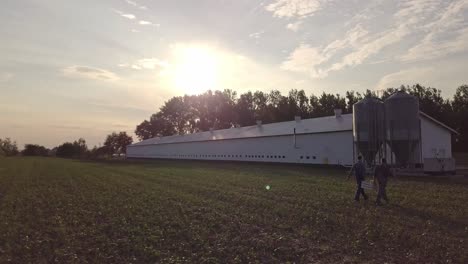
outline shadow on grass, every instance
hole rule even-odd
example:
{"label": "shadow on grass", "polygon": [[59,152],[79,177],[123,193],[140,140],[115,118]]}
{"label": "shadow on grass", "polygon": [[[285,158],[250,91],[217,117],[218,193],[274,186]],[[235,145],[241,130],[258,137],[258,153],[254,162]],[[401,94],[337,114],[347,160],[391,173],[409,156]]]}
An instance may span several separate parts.
{"label": "shadow on grass", "polygon": [[464,221],[459,221],[447,218],[442,216],[427,212],[413,208],[404,207],[398,204],[390,204],[382,207],[383,208],[388,207],[388,209],[394,210],[394,214],[395,213],[402,215],[402,214],[408,217],[413,218],[419,218],[426,221],[430,221],[434,223],[439,226],[446,226],[453,230],[459,229],[461,231],[465,230],[466,226],[467,226],[468,222]]}
{"label": "shadow on grass", "polygon": [[289,172],[293,171],[305,174],[317,175],[317,173],[324,175],[331,174],[329,175],[344,174],[350,169],[348,169],[341,166],[323,165],[301,164],[275,163],[267,162],[226,161],[194,160],[152,159],[138,159],[116,160],[79,160],[79,162],[91,163],[125,167],[131,165],[136,165],[147,168],[156,168],[161,167],[168,168],[172,167],[183,168],[192,168],[221,169],[235,171],[242,169],[243,171],[256,170],[260,169],[265,172],[271,172],[278,173],[278,171]]}
{"label": "shadow on grass", "polygon": [[467,177],[463,177],[448,175],[425,175],[423,176],[400,176],[396,177],[397,180],[406,181],[419,182],[430,183],[434,183],[442,185],[451,185],[455,184],[462,185],[468,185],[468,179]]}

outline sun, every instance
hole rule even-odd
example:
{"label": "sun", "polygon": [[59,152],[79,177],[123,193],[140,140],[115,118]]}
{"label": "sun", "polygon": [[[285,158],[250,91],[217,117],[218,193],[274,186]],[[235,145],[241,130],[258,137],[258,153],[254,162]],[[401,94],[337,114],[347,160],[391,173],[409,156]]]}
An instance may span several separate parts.
{"label": "sun", "polygon": [[174,51],[175,53],[175,62],[172,71],[172,76],[175,87],[187,94],[198,94],[210,89],[215,89],[218,81],[218,72],[220,65],[216,53],[211,49],[207,47],[195,46],[183,46],[181,47],[176,47]]}

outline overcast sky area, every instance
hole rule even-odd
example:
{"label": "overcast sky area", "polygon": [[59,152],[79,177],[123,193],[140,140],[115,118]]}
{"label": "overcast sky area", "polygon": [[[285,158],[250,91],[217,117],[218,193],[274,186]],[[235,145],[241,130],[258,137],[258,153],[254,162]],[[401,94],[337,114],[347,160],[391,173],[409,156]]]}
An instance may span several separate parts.
{"label": "overcast sky area", "polygon": [[286,93],[291,89],[304,89],[308,95],[325,92],[344,94],[345,90],[365,91],[416,83],[441,89],[446,98],[452,97],[457,86],[468,82],[468,0],[412,0],[408,1],[374,0],[196,0],[98,0],[1,0],[0,16],[0,138],[10,137],[20,144],[34,143],[52,147],[84,136],[90,147],[103,142],[106,135],[113,131],[127,131],[133,135],[134,127],[155,112],[167,100],[174,96],[200,93],[208,89],[232,89],[238,92],[261,90],[267,92],[273,89]]}

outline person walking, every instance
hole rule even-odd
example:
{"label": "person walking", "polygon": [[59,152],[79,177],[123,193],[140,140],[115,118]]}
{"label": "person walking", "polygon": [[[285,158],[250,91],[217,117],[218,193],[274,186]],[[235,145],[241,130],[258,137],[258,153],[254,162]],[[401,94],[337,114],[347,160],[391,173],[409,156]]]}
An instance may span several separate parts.
{"label": "person walking", "polygon": [[388,205],[389,201],[386,193],[386,189],[388,178],[389,177],[391,176],[391,172],[390,168],[386,162],[386,161],[385,157],[384,159],[383,157],[381,165],[378,165],[375,170],[374,177],[374,184],[378,184],[378,193],[376,203],[376,205],[382,205],[381,199],[385,200]]}
{"label": "person walking", "polygon": [[360,199],[361,193],[365,200],[369,199],[367,198],[369,197],[365,194],[364,190],[361,185],[361,184],[363,180],[364,182],[366,169],[364,164],[362,160],[362,156],[358,156],[358,162],[354,164],[349,174],[348,175],[348,180],[354,172],[357,186],[357,188],[355,196],[355,201],[359,201]]}

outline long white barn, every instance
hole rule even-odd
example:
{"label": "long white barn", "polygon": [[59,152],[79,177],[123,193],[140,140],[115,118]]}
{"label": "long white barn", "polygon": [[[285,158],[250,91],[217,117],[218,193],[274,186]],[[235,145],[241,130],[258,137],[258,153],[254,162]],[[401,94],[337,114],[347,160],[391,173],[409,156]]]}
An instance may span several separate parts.
{"label": "long white barn", "polygon": [[[261,162],[316,164],[343,165],[347,166],[352,165],[357,156],[353,141],[353,114],[339,114],[332,116],[267,124],[260,124],[252,126],[202,132],[191,134],[152,138],[127,146],[127,157],[132,158],[175,159],[240,161]],[[421,126],[421,159],[439,157],[452,158],[451,137],[457,132],[426,114],[420,112]]]}

